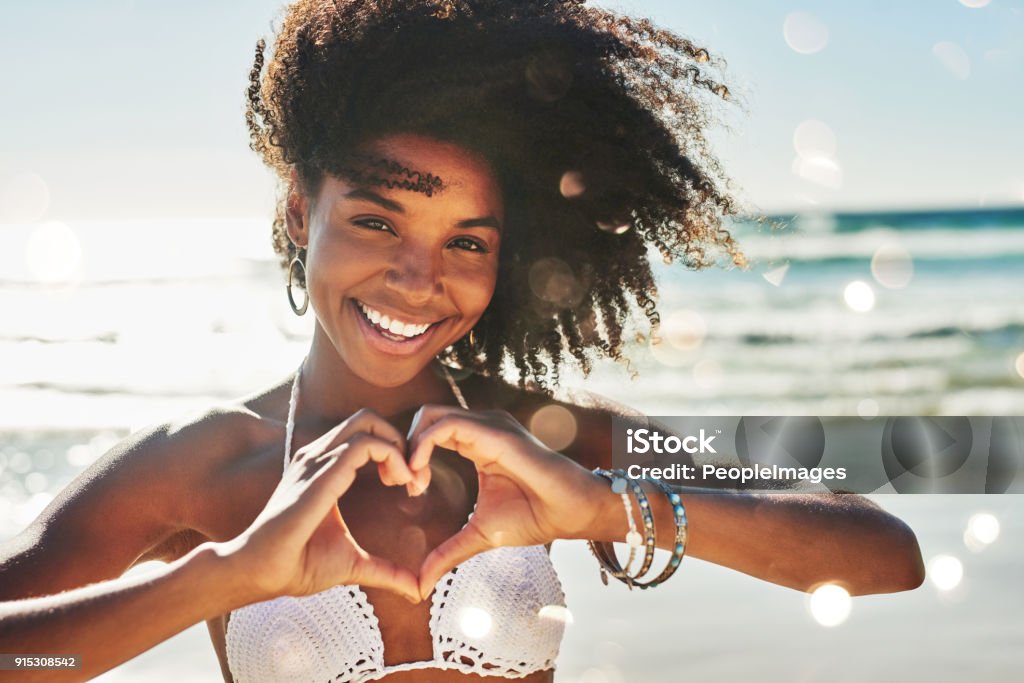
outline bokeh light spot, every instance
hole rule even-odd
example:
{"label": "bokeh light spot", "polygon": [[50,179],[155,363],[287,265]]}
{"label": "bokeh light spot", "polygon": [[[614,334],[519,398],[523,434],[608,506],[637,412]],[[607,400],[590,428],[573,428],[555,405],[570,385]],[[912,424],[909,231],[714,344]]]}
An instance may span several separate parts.
{"label": "bokeh light spot", "polygon": [[989,545],[993,543],[998,539],[1000,532],[1000,524],[998,519],[995,515],[985,512],[981,512],[972,515],[967,524],[967,532],[974,540],[983,545]]}
{"label": "bokeh light spot", "polygon": [[811,54],[821,51],[828,43],[828,28],[823,22],[813,15],[805,12],[791,12],[786,17],[783,24],[783,33],[784,39],[788,46],[796,52],[802,54]]}
{"label": "bokeh light spot", "polygon": [[814,591],[810,596],[809,607],[812,616],[821,626],[832,627],[837,626],[845,621],[849,616],[852,607],[852,603],[849,593],[840,586],[832,584],[825,584]]}
{"label": "bokeh light spot", "polygon": [[490,631],[492,627],[492,616],[486,611],[477,607],[467,607],[460,612],[459,619],[460,628],[467,637],[474,638],[481,638],[486,636]]}
{"label": "bokeh light spot", "polygon": [[843,294],[844,300],[847,306],[852,310],[858,312],[867,312],[873,309],[875,304],[875,297],[874,292],[870,286],[866,282],[860,281],[852,281],[846,287]]}
{"label": "bokeh light spot", "polygon": [[536,411],[529,421],[529,431],[553,451],[561,451],[571,444],[575,440],[577,433],[577,423],[572,413],[567,409],[561,406],[552,404],[543,407]]}
{"label": "bokeh light spot", "polygon": [[867,398],[858,402],[857,408],[857,412],[860,417],[866,419],[870,419],[878,416],[880,408],[878,402],[873,399]]}
{"label": "bokeh light spot", "polygon": [[617,235],[623,234],[629,230],[631,226],[631,223],[620,221],[598,221],[597,224],[598,228],[605,232]]}
{"label": "bokeh light spot", "polygon": [[937,555],[928,562],[927,573],[932,582],[939,590],[946,591],[954,589],[961,583],[963,576],[963,565],[958,558],[948,555]]}
{"label": "bokeh light spot", "polygon": [[835,159],[821,155],[810,157],[797,157],[793,164],[794,173],[802,179],[829,189],[841,189],[843,181],[842,168]]}
{"label": "bokeh light spot", "polygon": [[1022,378],[1024,378],[1024,352],[1023,352],[1017,356],[1015,362],[1015,368],[1018,374]]}
{"label": "bokeh light spot", "polygon": [[583,289],[570,267],[560,259],[551,257],[538,260],[531,268],[529,274],[529,281],[531,289],[536,297],[543,301],[553,303],[560,306],[575,306],[583,297]]}
{"label": "bokeh light spot", "polygon": [[26,475],[24,482],[25,489],[30,493],[38,493],[46,491],[49,484],[49,480],[46,475],[40,472],[32,472]]}
{"label": "bokeh light spot", "polygon": [[676,310],[668,314],[662,323],[661,332],[663,337],[675,348],[681,351],[691,351],[701,346],[707,333],[707,328],[703,317],[695,311],[689,310]]}
{"label": "bokeh light spot", "polygon": [[883,286],[892,289],[900,289],[906,287],[913,277],[913,262],[909,251],[901,245],[894,243],[882,245],[877,249],[872,257],[871,266],[872,273],[876,281]]}
{"label": "bokeh light spot", "polygon": [[781,285],[789,269],[790,265],[788,262],[783,265],[763,273],[762,276],[767,282],[777,287]]}
{"label": "bokeh light spot", "polygon": [[561,177],[559,187],[560,193],[566,198],[574,198],[583,194],[586,189],[582,174],[577,171],[567,171]]}
{"label": "bokeh light spot", "polygon": [[563,624],[573,624],[573,616],[567,607],[560,605],[545,605],[540,609],[538,614],[539,618],[551,620],[559,622]]}
{"label": "bokeh light spot", "polygon": [[959,0],[962,5],[969,8],[976,9],[985,7],[990,4],[991,0]]}

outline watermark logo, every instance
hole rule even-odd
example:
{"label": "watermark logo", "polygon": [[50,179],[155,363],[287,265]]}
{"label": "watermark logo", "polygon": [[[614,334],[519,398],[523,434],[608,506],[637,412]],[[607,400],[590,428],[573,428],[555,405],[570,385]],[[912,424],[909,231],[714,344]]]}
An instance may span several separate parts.
{"label": "watermark logo", "polygon": [[627,452],[631,454],[676,454],[683,452],[690,454],[717,454],[712,444],[717,435],[707,435],[704,429],[700,429],[698,434],[681,437],[673,434],[665,435],[657,430],[645,429],[631,429],[626,429],[627,441]]}

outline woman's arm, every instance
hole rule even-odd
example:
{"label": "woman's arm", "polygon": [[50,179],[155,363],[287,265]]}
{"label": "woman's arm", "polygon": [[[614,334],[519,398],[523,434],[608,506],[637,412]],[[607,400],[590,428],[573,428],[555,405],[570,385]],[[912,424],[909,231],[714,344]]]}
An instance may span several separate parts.
{"label": "woman's arm", "polygon": [[238,580],[228,555],[219,544],[205,543],[178,560],[144,575],[114,579],[53,595],[0,603],[0,652],[7,654],[56,655],[79,655],[82,668],[73,670],[21,670],[0,672],[0,680],[88,680],[136,656],[192,625],[259,599]]}
{"label": "woman's arm", "polygon": [[[419,579],[422,597],[449,568],[492,546],[544,544],[559,538],[604,541],[624,541],[628,527],[620,495],[613,493],[606,480],[590,471],[593,466],[609,467],[611,460],[610,415],[603,414],[592,420],[577,411],[578,433],[576,459],[549,450],[510,415],[502,411],[464,411],[444,406],[425,406],[418,414],[410,434],[410,464],[420,489],[429,484],[429,459],[434,446],[452,449],[475,463],[481,481],[476,509],[465,527],[426,557]],[[924,578],[920,553],[914,533],[902,522],[859,495],[845,494],[753,493],[679,487],[688,518],[688,554],[782,585],[806,591],[826,582],[840,584],[852,594],[893,592],[917,587]],[[668,549],[674,546],[675,525],[671,507],[663,494],[650,483],[643,484],[654,509],[657,546]]]}
{"label": "woman's arm", "polygon": [[[838,584],[854,595],[895,592],[917,588],[924,579],[924,568],[916,537],[907,525],[860,495],[732,492],[672,486],[680,493],[688,519],[687,555],[725,566],[767,581],[807,592],[826,582]],[[609,490],[602,498],[602,511],[589,535],[595,540],[623,540],[628,529],[621,498]],[[654,513],[657,546],[669,550],[675,545],[673,511],[665,496],[650,483],[642,483]]]}
{"label": "woman's arm", "polygon": [[133,657],[193,624],[249,603],[285,595],[308,595],[345,582],[383,587],[417,600],[416,577],[409,571],[366,553],[354,541],[338,511],[337,499],[349,488],[359,468],[373,461],[385,484],[404,485],[413,480],[400,447],[403,438],[390,425],[369,411],[361,411],[295,453],[275,491],[253,523],[239,537],[220,543],[206,543],[167,566],[143,576],[104,580],[122,572],[152,544],[145,539],[166,538],[162,531],[174,516],[169,499],[191,489],[190,469],[181,461],[183,443],[190,443],[199,454],[232,436],[209,424],[185,430],[210,437],[191,441],[179,433],[166,454],[167,439],[159,437],[147,447],[140,442],[104,457],[60,494],[27,530],[0,548],[0,610],[0,654],[81,656],[82,670],[0,673],[0,680],[29,680],[28,675],[63,680],[88,679]]}
{"label": "woman's arm", "polygon": [[[918,587],[924,579],[924,567],[915,534],[906,524],[861,495],[832,493],[762,492],[679,486],[664,482],[681,495],[688,521],[687,555],[718,564],[770,582],[807,592],[826,582],[840,584],[852,595],[897,592]],[[569,406],[581,426],[572,456],[586,468],[612,468],[612,433],[614,420],[635,422],[637,427],[650,426],[633,411],[604,397],[587,394],[588,407]],[[642,483],[654,510],[657,546],[669,550],[675,545],[673,512],[665,496],[650,483]],[[605,495],[602,521],[592,533],[601,535],[593,540],[623,540],[628,527],[619,495]],[[666,435],[672,430],[659,426]]]}

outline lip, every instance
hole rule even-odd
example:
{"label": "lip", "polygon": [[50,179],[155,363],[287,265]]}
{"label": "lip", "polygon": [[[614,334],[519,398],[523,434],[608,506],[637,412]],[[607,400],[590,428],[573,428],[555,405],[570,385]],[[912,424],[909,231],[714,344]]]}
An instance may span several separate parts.
{"label": "lip", "polygon": [[347,304],[349,309],[368,344],[372,348],[382,353],[397,356],[408,356],[417,353],[430,342],[443,320],[430,325],[427,330],[420,335],[407,341],[396,341],[386,338],[373,326],[366,320],[354,299],[348,299]]}

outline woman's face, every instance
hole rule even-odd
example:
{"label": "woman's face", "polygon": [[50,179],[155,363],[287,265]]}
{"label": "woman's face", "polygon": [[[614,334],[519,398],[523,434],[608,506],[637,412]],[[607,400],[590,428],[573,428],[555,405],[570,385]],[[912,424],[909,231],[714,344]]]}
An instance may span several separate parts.
{"label": "woman's face", "polygon": [[393,161],[411,170],[440,177],[444,187],[428,196],[421,192],[378,185],[358,186],[332,176],[325,177],[314,202],[304,211],[306,224],[296,231],[291,224],[292,239],[301,245],[307,239],[306,274],[310,300],[321,327],[347,366],[363,379],[378,386],[398,386],[411,380],[444,349],[470,332],[490,302],[495,286],[504,217],[503,199],[493,171],[484,160],[461,147],[415,134],[384,136],[364,149],[368,155]]}

